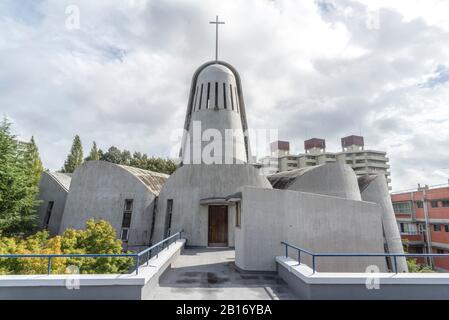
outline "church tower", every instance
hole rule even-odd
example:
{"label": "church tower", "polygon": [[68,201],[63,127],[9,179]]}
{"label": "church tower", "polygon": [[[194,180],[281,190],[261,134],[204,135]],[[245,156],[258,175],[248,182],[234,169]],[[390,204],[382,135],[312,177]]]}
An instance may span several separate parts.
{"label": "church tower", "polygon": [[[228,197],[236,193],[244,186],[252,186],[267,189],[272,189],[269,182],[250,161],[250,145],[247,133],[248,128],[240,76],[233,66],[217,58],[218,46],[216,42],[215,60],[204,63],[195,72],[192,78],[184,126],[184,133],[180,153],[181,164],[165,183],[159,195],[154,229],[153,244],[180,230],[184,230],[184,234],[189,240],[189,245],[209,247],[235,247],[235,227],[238,222],[239,205],[229,201]],[[218,32],[218,16],[215,23]]]}
{"label": "church tower", "polygon": [[224,61],[211,61],[200,66],[193,76],[184,129],[185,130],[180,154],[182,164],[229,164],[248,163],[250,158],[250,151],[249,140],[247,136],[247,121],[240,77],[234,67]]}
{"label": "church tower", "polygon": [[247,123],[240,76],[234,67],[227,63],[218,60],[218,26],[225,23],[218,20],[218,15],[215,20],[209,23],[214,24],[216,29],[215,54],[215,61],[208,62],[199,67],[195,72],[192,80],[184,128],[184,133],[180,153],[181,165],[188,164],[245,164],[251,162]]}

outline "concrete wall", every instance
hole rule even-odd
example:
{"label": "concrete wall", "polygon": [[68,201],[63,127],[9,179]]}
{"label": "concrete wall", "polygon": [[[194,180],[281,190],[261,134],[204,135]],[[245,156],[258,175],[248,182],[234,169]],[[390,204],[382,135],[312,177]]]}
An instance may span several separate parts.
{"label": "concrete wall", "polygon": [[[260,175],[259,170],[250,165],[238,164],[233,165],[185,165],[179,168],[167,181],[161,191],[158,202],[158,211],[156,219],[154,241],[159,241],[163,239],[167,222],[167,199],[173,199],[173,208],[171,229],[174,233],[184,228],[185,235],[188,240],[188,245],[197,246],[208,246],[208,205],[200,205],[200,200],[210,198],[224,198],[233,193],[240,187],[245,185],[258,186],[266,188],[271,188],[270,184],[264,176]],[[228,216],[229,246],[234,246],[235,206],[231,205],[228,209]]]}
{"label": "concrete wall", "polygon": [[[183,164],[190,164],[210,163],[220,164],[244,163],[248,162],[245,145],[243,125],[240,113],[239,98],[237,90],[236,78],[231,70],[226,66],[218,64],[214,64],[206,67],[199,73],[197,81],[193,83],[195,93],[192,106],[191,120],[189,124],[186,143],[183,148]],[[226,139],[226,129],[232,129],[236,134],[236,139]],[[213,162],[207,162],[202,155],[204,153],[208,155],[212,152],[214,155]],[[221,135],[211,137],[203,136],[207,131]],[[218,83],[218,90],[217,101],[215,95],[215,84]],[[207,100],[207,89],[209,85],[209,100]],[[223,98],[226,91],[226,99]],[[223,84],[225,87],[225,91],[223,89]],[[232,86],[232,95],[230,90]],[[226,109],[224,103],[226,100]]]}
{"label": "concrete wall", "polygon": [[[389,192],[387,181],[384,175],[377,175],[362,191],[361,195],[363,200],[373,202],[379,204],[382,210],[382,222],[385,239],[387,246],[388,252],[402,254],[404,253],[402,242],[399,231]],[[399,272],[409,272],[405,258],[397,258],[397,266]]]}
{"label": "concrete wall", "polygon": [[[185,243],[185,239],[181,239],[171,244],[169,248],[161,251],[158,256],[151,259],[148,266],[145,264],[139,268],[139,273],[126,274],[120,275],[116,274],[102,275],[40,275],[0,276],[0,300],[73,300],[79,299],[86,300],[138,300],[151,298],[153,289],[158,282],[161,275],[179,255]],[[74,288],[75,283],[79,285],[79,289]],[[66,288],[68,284],[72,289]]]}
{"label": "concrete wall", "polygon": [[49,172],[43,172],[40,179],[39,188],[39,192],[37,199],[41,201],[37,209],[37,213],[39,221],[39,227],[44,227],[45,219],[49,202],[53,200],[54,204],[48,226],[48,230],[52,236],[56,235],[58,234],[65,206],[68,192]]}
{"label": "concrete wall", "polygon": [[73,175],[70,191],[67,200],[59,232],[61,233],[67,228],[75,228],[79,229],[84,228],[87,220],[91,218],[108,220],[117,231],[117,237],[121,229],[122,223],[125,199],[133,199],[133,208],[128,245],[133,246],[149,245],[150,239],[150,232],[153,214],[153,209],[155,197],[148,189],[138,178],[119,166],[111,163],[99,161],[89,161],[84,164],[75,171]]}
{"label": "concrete wall", "polygon": [[298,191],[313,193],[338,197],[355,200],[361,200],[360,192],[356,175],[351,167],[345,164],[337,163],[330,163],[318,166],[306,172],[302,175],[298,177],[294,183],[287,189]]}
{"label": "concrete wall", "polygon": [[[384,253],[381,214],[380,208],[377,204],[366,202],[349,200],[340,198],[293,191],[244,187],[242,193],[241,211],[242,227],[235,230],[236,265],[243,270],[272,271],[276,268],[274,258],[286,251],[281,241],[315,252]],[[376,265],[382,270],[386,270],[386,258],[317,258],[317,269],[321,271],[364,271],[368,265]],[[311,259],[304,257],[304,262],[311,265]],[[297,258],[297,252],[291,249],[290,254]]]}
{"label": "concrete wall", "polygon": [[378,299],[387,300],[449,300],[449,274],[445,274],[401,273],[397,274],[385,273],[317,273],[313,274],[311,269],[304,265],[300,265],[294,260],[280,256],[276,258],[279,275],[289,286],[297,294],[300,299],[317,300],[327,299],[340,300],[374,300]]}

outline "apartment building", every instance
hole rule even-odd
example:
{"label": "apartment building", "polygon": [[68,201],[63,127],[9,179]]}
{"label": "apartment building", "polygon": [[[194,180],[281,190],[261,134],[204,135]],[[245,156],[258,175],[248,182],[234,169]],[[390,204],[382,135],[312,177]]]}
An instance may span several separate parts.
{"label": "apartment building", "polygon": [[[396,192],[391,195],[393,206],[401,235],[403,241],[406,248],[409,253],[449,253],[449,185],[441,185],[439,186],[420,186],[416,189],[402,192]],[[449,270],[449,258],[433,258],[426,261],[421,260],[420,263],[425,263],[433,265],[435,269],[445,271]]]}
{"label": "apartment building", "polygon": [[270,155],[262,158],[258,161],[261,166],[261,172],[266,176],[274,174],[278,172],[280,167],[279,162],[282,157],[289,155],[290,151],[290,143],[287,141],[275,141],[270,144]]}
{"label": "apartment building", "polygon": [[271,155],[260,160],[264,172],[271,174],[277,172],[289,171],[295,169],[309,167],[339,161],[350,165],[358,176],[369,174],[375,174],[384,173],[387,179],[388,183],[391,183],[389,160],[385,152],[373,150],[365,150],[364,139],[362,136],[356,136],[352,135],[341,139],[342,152],[326,152],[326,141],[323,139],[315,138],[304,141],[304,148],[305,152],[303,154],[295,155],[290,154],[288,141],[277,141],[271,144]]}

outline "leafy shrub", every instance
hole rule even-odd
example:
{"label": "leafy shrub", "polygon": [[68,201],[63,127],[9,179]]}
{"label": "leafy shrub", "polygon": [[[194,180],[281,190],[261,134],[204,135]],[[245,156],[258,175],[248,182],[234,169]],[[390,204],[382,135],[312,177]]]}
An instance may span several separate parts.
{"label": "leafy shrub", "polygon": [[[47,231],[41,231],[31,236],[25,238],[15,237],[0,237],[0,254],[118,254],[122,253],[122,241],[116,238],[116,232],[110,224],[104,220],[96,220],[91,219],[87,221],[85,230],[68,229],[60,236],[50,238]],[[133,264],[133,257],[123,257],[119,258],[111,257],[109,258],[52,258],[52,273],[57,274],[62,274],[67,273],[66,268],[73,265],[79,267],[80,273],[89,274],[127,273]],[[48,260],[39,258],[2,258],[0,261],[0,274],[43,274],[47,273],[47,266]]]}
{"label": "leafy shrub", "polygon": [[430,273],[434,272],[432,268],[430,266],[418,264],[416,259],[414,259],[408,258],[407,261],[408,268],[410,273]]}

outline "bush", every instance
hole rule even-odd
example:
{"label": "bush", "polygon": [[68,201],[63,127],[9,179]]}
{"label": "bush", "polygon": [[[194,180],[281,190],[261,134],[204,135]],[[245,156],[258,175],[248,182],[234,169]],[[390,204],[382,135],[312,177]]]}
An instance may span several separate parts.
{"label": "bush", "polygon": [[410,273],[430,273],[434,272],[432,268],[430,266],[418,264],[416,260],[417,259],[414,259],[408,258],[407,261],[408,268]]}
{"label": "bush", "polygon": [[[116,239],[116,232],[108,222],[104,220],[96,220],[90,219],[86,224],[86,230],[67,229],[61,236],[50,238],[47,231],[42,231],[26,238],[14,237],[0,237],[0,254],[118,254],[122,253],[122,244],[121,240]],[[66,268],[73,265],[79,267],[80,273],[89,274],[127,273],[134,262],[132,257],[114,258],[52,258],[52,273],[57,274],[62,274],[67,273]],[[31,258],[4,258],[0,260],[0,274],[43,274],[47,273],[47,259]]]}

